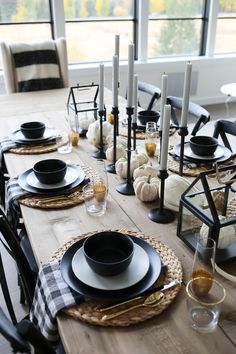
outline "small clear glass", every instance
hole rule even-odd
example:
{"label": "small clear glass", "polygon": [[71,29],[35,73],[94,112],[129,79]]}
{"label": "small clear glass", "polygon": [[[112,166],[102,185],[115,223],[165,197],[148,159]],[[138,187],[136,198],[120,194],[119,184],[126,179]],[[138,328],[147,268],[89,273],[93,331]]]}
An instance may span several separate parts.
{"label": "small clear glass", "polygon": [[69,133],[65,131],[61,131],[56,137],[56,139],[57,151],[61,154],[66,154],[71,152],[72,150],[72,146],[71,142],[70,135]]}
{"label": "small clear glass", "polygon": [[[193,329],[203,333],[208,333],[212,332],[216,329],[218,322],[220,314],[221,309],[221,305],[225,298],[226,292],[224,288],[218,281],[214,279],[210,279],[206,277],[198,277],[190,280],[186,286],[187,300],[187,305],[188,317],[190,325]],[[207,293],[203,294],[196,293],[195,280],[200,282],[205,283],[211,282],[211,288]]]}
{"label": "small clear glass", "polygon": [[146,123],[145,140],[145,148],[146,152],[149,157],[154,157],[156,151],[157,143],[157,127],[155,122],[148,122]]}

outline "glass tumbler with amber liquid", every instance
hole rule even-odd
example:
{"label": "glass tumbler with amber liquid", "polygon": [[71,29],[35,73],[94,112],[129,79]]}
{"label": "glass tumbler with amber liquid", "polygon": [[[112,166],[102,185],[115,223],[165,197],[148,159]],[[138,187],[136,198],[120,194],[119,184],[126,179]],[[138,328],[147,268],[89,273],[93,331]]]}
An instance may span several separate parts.
{"label": "glass tumbler with amber liquid", "polygon": [[210,238],[204,239],[200,238],[197,243],[193,262],[191,278],[193,279],[192,288],[195,293],[195,295],[200,297],[206,295],[210,290],[212,286],[215,268],[215,260],[216,244],[214,240]]}
{"label": "glass tumbler with amber liquid", "polygon": [[146,152],[149,157],[154,157],[156,151],[157,143],[157,130],[156,123],[154,122],[148,122],[146,123],[145,140],[145,148]]}

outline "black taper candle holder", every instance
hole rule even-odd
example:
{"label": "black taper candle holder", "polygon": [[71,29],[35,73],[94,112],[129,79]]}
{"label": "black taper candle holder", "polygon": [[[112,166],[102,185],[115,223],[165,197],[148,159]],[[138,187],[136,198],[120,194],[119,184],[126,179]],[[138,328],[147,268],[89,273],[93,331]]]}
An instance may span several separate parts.
{"label": "black taper candle holder", "polygon": [[119,112],[118,107],[112,107],[112,113],[114,118],[113,127],[113,161],[112,163],[107,165],[106,168],[107,172],[115,174],[116,172],[115,167],[116,159],[117,155],[116,157],[117,138],[118,121],[118,116]]}
{"label": "black taper candle holder", "polygon": [[[104,108],[103,110],[99,110],[99,114],[100,128],[100,141],[98,150],[95,152],[94,152],[92,156],[98,159],[106,159],[106,155],[104,151],[103,136],[103,121],[107,120],[106,119],[106,111]],[[103,118],[104,116],[104,120]]]}
{"label": "black taper candle holder", "polygon": [[133,149],[135,152],[136,148],[136,134],[137,126],[137,122],[133,123],[132,122],[133,137]]}
{"label": "black taper candle holder", "polygon": [[184,156],[184,152],[185,136],[189,135],[188,134],[188,128],[186,127],[179,127],[178,133],[181,137],[180,150],[179,169],[179,175],[182,176],[183,174],[183,166]]}
{"label": "black taper candle holder", "polygon": [[150,211],[148,215],[149,219],[155,222],[164,224],[172,222],[174,220],[175,216],[173,212],[171,210],[164,208],[164,196],[165,180],[168,176],[168,174],[167,170],[160,170],[159,173],[159,177],[161,181],[160,196],[160,204],[159,208],[153,209]]}
{"label": "black taper candle holder", "polygon": [[132,180],[130,168],[131,166],[131,157],[132,147],[131,143],[132,117],[134,109],[133,107],[127,107],[126,110],[128,118],[128,128],[127,147],[127,178],[126,182],[120,184],[116,186],[116,190],[120,193],[126,195],[133,195],[135,194],[133,186],[133,182]]}

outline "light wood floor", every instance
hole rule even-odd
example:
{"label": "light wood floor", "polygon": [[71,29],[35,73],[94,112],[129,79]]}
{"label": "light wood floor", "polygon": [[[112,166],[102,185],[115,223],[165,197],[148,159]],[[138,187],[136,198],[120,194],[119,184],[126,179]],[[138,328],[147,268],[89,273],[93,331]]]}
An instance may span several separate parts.
{"label": "light wood floor", "polygon": [[[0,251],[2,254],[4,264],[7,274],[7,278],[12,297],[13,303],[16,313],[18,320],[25,316],[26,312],[24,307],[19,303],[19,289],[17,283],[17,275],[16,268],[13,261],[11,260],[9,256],[3,248],[3,247],[0,243]],[[210,113],[212,121],[221,118],[226,119],[227,117],[231,117],[236,116],[236,102],[230,102],[228,106],[228,110],[227,111],[225,104],[206,106],[205,107]],[[0,335],[0,354],[8,354],[12,353],[12,352],[10,347],[4,338]],[[0,290],[0,304],[4,309],[6,308],[2,294]]]}

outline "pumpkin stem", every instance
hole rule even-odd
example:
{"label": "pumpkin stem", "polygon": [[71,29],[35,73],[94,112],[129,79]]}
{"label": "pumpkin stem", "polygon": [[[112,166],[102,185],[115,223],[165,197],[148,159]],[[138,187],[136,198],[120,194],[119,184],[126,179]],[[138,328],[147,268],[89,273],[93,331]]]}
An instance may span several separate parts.
{"label": "pumpkin stem", "polygon": [[150,184],[151,176],[152,175],[148,175],[147,182],[148,183]]}

